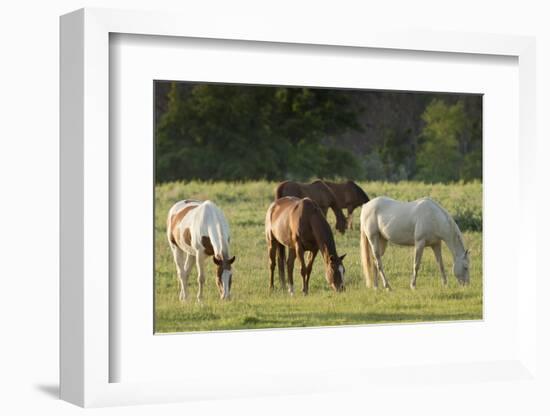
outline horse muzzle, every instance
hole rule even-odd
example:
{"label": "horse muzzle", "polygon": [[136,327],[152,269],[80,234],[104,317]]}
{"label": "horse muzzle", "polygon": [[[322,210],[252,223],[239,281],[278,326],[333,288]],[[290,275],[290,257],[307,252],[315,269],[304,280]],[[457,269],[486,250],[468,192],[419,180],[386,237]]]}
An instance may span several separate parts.
{"label": "horse muzzle", "polygon": [[332,285],[331,283],[331,288],[336,292],[341,292],[345,291],[345,286],[343,284],[339,286],[337,286],[333,283]]}

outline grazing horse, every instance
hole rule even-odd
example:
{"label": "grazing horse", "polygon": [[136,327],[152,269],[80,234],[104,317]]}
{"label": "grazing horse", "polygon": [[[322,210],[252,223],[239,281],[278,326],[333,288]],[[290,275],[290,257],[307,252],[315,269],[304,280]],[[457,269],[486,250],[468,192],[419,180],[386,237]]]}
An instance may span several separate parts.
{"label": "grazing horse", "polygon": [[216,282],[221,299],[229,299],[232,281],[232,273],[231,266],[236,257],[229,257],[229,228],[226,220],[222,212],[215,204],[210,201],[182,200],[173,205],[169,211],[167,221],[167,236],[174,258],[180,283],[180,300],[185,301],[187,297],[187,280],[194,263],[196,263],[198,271],[198,288],[197,299],[201,302],[205,275],[204,260],[209,256],[213,256],[213,261],[217,267],[217,277]]}
{"label": "grazing horse", "polygon": [[287,196],[291,196],[301,198],[307,197],[316,202],[323,214],[326,218],[328,208],[331,208],[335,215],[336,219],[336,229],[343,234],[346,228],[346,220],[338,203],[336,196],[328,186],[322,180],[317,180],[309,184],[290,181],[285,181],[279,184],[275,191],[275,200]]}
{"label": "grazing horse", "polygon": [[348,213],[347,224],[347,229],[353,229],[353,213],[354,209],[364,204],[370,200],[367,194],[353,181],[349,181],[342,183],[337,183],[328,181],[324,181],[327,186],[332,190],[335,195],[340,208],[342,209],[346,208]]}
{"label": "grazing horse", "polygon": [[363,271],[367,287],[378,286],[378,273],[380,274],[385,288],[391,289],[386,277],[381,260],[388,241],[396,244],[415,247],[415,255],[413,273],[410,283],[410,288],[415,289],[419,267],[424,248],[428,246],[432,248],[441,273],[442,284],[446,286],[447,280],[441,254],[441,241],[444,241],[452,253],[454,260],[453,272],[459,283],[464,285],[469,283],[469,257],[460,230],[450,214],[437,203],[429,198],[424,198],[411,202],[401,202],[385,197],[378,197],[363,205],[361,213],[360,246]]}
{"label": "grazing horse", "polygon": [[[274,271],[277,256],[281,286],[285,288],[284,266],[285,258],[285,247],[288,247],[288,257],[286,261],[289,285],[289,294],[294,295],[293,269],[296,256],[300,261],[303,286],[301,291],[307,296],[313,263],[318,252],[321,251],[325,266],[325,277],[330,287],[336,291],[344,291],[344,277],[345,271],[342,261],[346,255],[338,256],[331,228],[318,205],[309,198],[283,197],[273,202],[269,207],[266,215],[265,228],[270,264],[270,289],[274,288]],[[304,251],[311,251],[307,266],[304,257]]]}

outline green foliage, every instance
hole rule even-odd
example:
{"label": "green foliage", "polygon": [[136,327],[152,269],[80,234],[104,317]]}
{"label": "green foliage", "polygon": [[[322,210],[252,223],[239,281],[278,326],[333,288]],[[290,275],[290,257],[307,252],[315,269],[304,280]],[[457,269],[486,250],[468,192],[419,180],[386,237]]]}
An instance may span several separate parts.
{"label": "green foliage", "polygon": [[475,179],[481,179],[482,170],[481,147],[481,132],[477,119],[472,119],[467,116],[463,102],[459,100],[454,104],[446,104],[442,99],[436,99],[429,104],[422,116],[425,125],[420,136],[420,144],[416,159],[417,171],[416,178],[429,182],[443,182],[456,181],[460,179],[470,180]]}
{"label": "green foliage", "polygon": [[[360,186],[372,197],[385,195],[402,200],[412,200],[425,196],[431,196],[450,212],[458,222],[470,252],[470,287],[459,287],[452,273],[452,258],[448,249],[443,247],[443,257],[449,280],[448,288],[441,287],[438,267],[430,250],[425,250],[416,291],[411,291],[408,286],[413,264],[413,249],[390,244],[383,258],[386,273],[394,289],[392,292],[366,290],[362,275],[359,248],[359,209],[354,212],[355,228],[344,235],[334,233],[337,249],[340,254],[347,254],[344,262],[346,269],[346,292],[336,294],[328,288],[324,277],[323,264],[320,257],[315,261],[310,283],[310,294],[306,297],[300,294],[301,280],[298,264],[294,271],[296,294],[293,298],[278,289],[271,295],[268,289],[268,264],[264,230],[265,213],[272,199],[276,183],[264,181],[244,182],[214,182],[191,181],[163,183],[155,187],[155,329],[159,332],[193,331],[361,324],[482,319],[483,302],[482,267],[482,235],[477,226],[481,224],[482,186],[480,182],[445,184],[430,184],[418,182],[359,182]],[[197,276],[195,267],[189,277],[190,300],[185,304],[179,303],[176,270],[165,232],[167,211],[174,202],[186,198],[211,199],[223,210],[231,229],[231,254],[236,256],[231,302],[219,301],[214,280],[215,270],[212,260],[206,263],[205,295],[203,304],[196,304]],[[335,217],[329,212],[329,222],[334,227]]]}
{"label": "green foliage", "polygon": [[394,128],[385,128],[383,134],[383,142],[379,148],[379,152],[384,163],[385,174],[384,178],[393,181],[405,180],[409,178],[409,171],[408,167],[412,166],[414,162],[414,149],[410,139],[412,135],[411,129],[408,129],[400,134]]}
{"label": "green foliage", "polygon": [[464,162],[462,172],[462,176],[464,180],[473,180],[482,178],[482,156],[481,141],[477,141],[472,143],[472,147],[471,151],[467,153],[464,157]]}
{"label": "green foliage", "polygon": [[459,136],[465,128],[466,120],[462,102],[452,105],[447,105],[441,100],[434,100],[426,109],[422,117],[426,124],[422,133],[422,141],[417,156],[418,178],[429,182],[445,181],[455,181],[459,179],[460,173],[461,156],[459,146]]}
{"label": "green foliage", "polygon": [[374,150],[366,155],[364,161],[364,166],[365,178],[372,180],[382,180],[386,179],[386,172],[384,163],[378,151]]}
{"label": "green foliage", "polygon": [[482,140],[481,97],[471,95],[416,93],[402,93],[293,87],[251,86],[196,83],[157,82],[155,95],[156,145],[156,183],[177,180],[281,180],[285,179],[308,180],[313,177],[382,180],[396,182],[413,178],[428,182],[444,182],[482,180]]}
{"label": "green foliage", "polygon": [[346,96],[331,90],[300,88],[241,86],[206,84],[189,85],[172,82],[168,96],[167,111],[160,116],[156,131],[157,139],[157,182],[179,179],[239,180],[265,178],[270,179],[289,177],[303,179],[324,174],[331,176],[348,174],[351,168],[358,165],[353,155],[345,150],[322,146],[321,141],[324,137],[359,128],[355,115],[349,108],[350,103]]}

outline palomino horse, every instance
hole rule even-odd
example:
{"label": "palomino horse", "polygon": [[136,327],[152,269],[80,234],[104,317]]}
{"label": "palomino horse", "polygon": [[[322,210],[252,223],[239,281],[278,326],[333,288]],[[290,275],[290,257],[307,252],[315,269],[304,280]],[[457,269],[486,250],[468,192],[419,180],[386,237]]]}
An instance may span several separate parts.
{"label": "palomino horse", "polygon": [[209,256],[213,256],[213,260],[217,267],[217,277],[216,281],[221,299],[229,299],[232,280],[231,266],[236,257],[229,257],[229,228],[226,220],[221,210],[210,201],[182,200],[173,205],[169,211],[167,222],[167,236],[174,258],[180,283],[180,300],[185,301],[187,297],[187,280],[194,263],[196,263],[198,271],[198,288],[197,299],[201,302],[205,275],[204,260]]}
{"label": "palomino horse", "polygon": [[327,186],[332,190],[336,197],[339,206],[342,210],[346,208],[348,213],[347,224],[347,229],[353,229],[353,213],[354,209],[361,206],[370,200],[368,196],[354,181],[349,181],[342,183],[337,183],[328,181],[324,181]]}
{"label": "palomino horse", "polygon": [[459,228],[448,212],[430,198],[424,198],[411,202],[404,203],[385,197],[378,197],[363,205],[361,213],[361,223],[360,238],[362,266],[367,287],[378,286],[378,272],[381,276],[385,288],[390,290],[390,286],[385,275],[381,259],[388,241],[396,244],[415,247],[415,255],[412,279],[410,283],[411,289],[415,289],[417,276],[423,251],[426,246],[431,246],[440,269],[442,282],[446,286],[447,280],[441,254],[441,241],[445,242],[453,255],[454,261],[453,271],[459,283],[464,285],[469,283],[469,257]]}
{"label": "palomino horse", "polygon": [[[316,203],[308,198],[285,197],[278,199],[269,206],[266,216],[265,228],[270,264],[270,289],[274,288],[274,272],[277,255],[278,259],[279,276],[283,289],[285,285],[284,269],[285,255],[285,246],[290,250],[286,262],[289,285],[289,294],[294,295],[293,269],[296,256],[300,261],[303,286],[302,291],[307,296],[313,263],[318,252],[321,251],[325,266],[325,277],[330,287],[336,291],[344,291],[344,277],[345,271],[342,261],[346,254],[338,257],[332,232],[325,217]],[[304,257],[304,251],[311,251],[307,266]]]}
{"label": "palomino horse", "polygon": [[279,184],[275,191],[275,199],[287,196],[291,196],[301,198],[307,197],[313,200],[318,205],[325,217],[327,214],[328,208],[331,208],[335,215],[336,219],[336,229],[343,234],[346,228],[346,220],[338,203],[336,196],[328,186],[322,180],[317,180],[309,184],[290,181],[285,181]]}

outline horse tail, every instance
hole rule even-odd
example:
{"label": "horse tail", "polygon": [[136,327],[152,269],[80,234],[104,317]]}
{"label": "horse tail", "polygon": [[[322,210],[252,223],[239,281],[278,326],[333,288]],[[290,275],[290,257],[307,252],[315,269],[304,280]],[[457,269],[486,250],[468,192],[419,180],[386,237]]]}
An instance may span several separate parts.
{"label": "horse tail", "polygon": [[373,285],[373,276],[374,276],[372,251],[367,237],[364,231],[361,228],[360,233],[360,250],[363,273],[365,281],[367,288],[371,288]]}
{"label": "horse tail", "polygon": [[286,258],[285,246],[282,244],[278,244],[276,255],[277,257],[277,263],[280,273],[284,274],[284,270]]}
{"label": "horse tail", "polygon": [[270,243],[271,237],[271,216],[272,210],[274,206],[274,202],[270,204],[266,213],[265,222],[265,234],[266,242]]}

